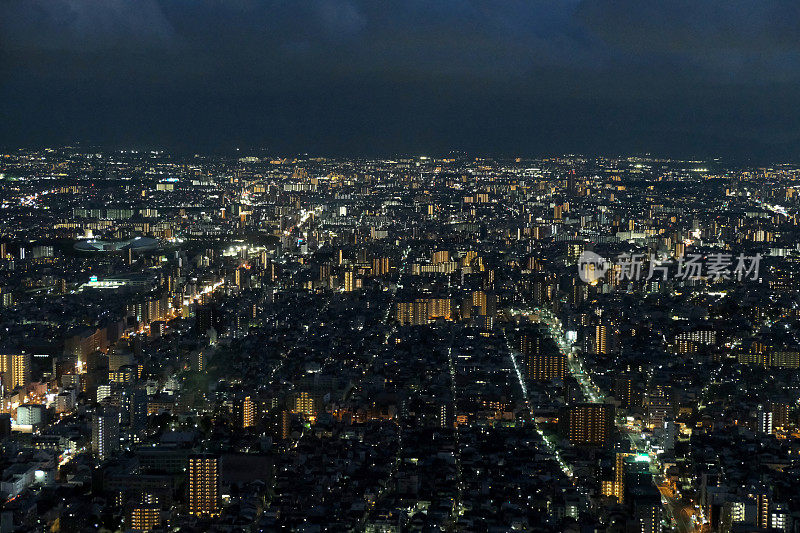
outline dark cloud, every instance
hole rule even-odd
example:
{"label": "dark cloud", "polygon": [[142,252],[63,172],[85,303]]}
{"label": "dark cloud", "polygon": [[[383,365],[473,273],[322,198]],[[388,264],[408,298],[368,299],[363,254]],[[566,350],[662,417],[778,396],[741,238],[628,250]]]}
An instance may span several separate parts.
{"label": "dark cloud", "polygon": [[586,0],[581,3],[577,11],[579,19],[609,42],[642,52],[672,52],[701,53],[712,51],[731,53],[748,53],[754,51],[769,53],[797,52],[800,47],[797,36],[800,25],[800,4],[790,0],[775,0],[767,2],[760,0],[708,0],[701,2],[686,0],[659,1],[655,0]]}
{"label": "dark cloud", "polygon": [[99,0],[91,1],[69,0],[26,0],[4,2],[0,7],[0,40],[5,50],[22,52],[31,51],[65,51],[88,52],[118,48],[145,47],[167,47],[173,44],[173,31],[156,0]]}
{"label": "dark cloud", "polygon": [[496,2],[468,0],[7,0],[0,4],[0,114],[8,126],[0,134],[3,144],[66,142],[78,138],[100,143],[161,143],[171,145],[268,145],[278,149],[365,152],[469,148],[485,152],[598,151],[654,150],[698,154],[715,152],[772,157],[796,157],[800,59],[798,4],[782,1],[523,0]]}
{"label": "dark cloud", "polygon": [[585,25],[586,29],[610,47],[609,53],[617,52],[648,61],[656,60],[667,65],[677,65],[692,70],[695,76],[713,81],[719,77],[750,83],[760,83],[778,80],[797,80],[800,73],[800,3],[789,0],[766,1],[760,0],[708,0],[700,2],[688,0],[587,0],[582,2],[577,11],[577,19]]}

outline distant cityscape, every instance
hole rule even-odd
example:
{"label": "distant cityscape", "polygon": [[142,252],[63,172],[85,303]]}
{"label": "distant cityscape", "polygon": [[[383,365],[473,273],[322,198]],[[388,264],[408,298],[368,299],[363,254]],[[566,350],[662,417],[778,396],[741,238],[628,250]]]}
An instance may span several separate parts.
{"label": "distant cityscape", "polygon": [[65,147],[0,153],[0,498],[0,532],[165,531],[565,532],[579,533],[800,531],[800,165],[744,166],[717,159],[696,161],[641,157],[490,158],[459,153],[379,159],[285,156],[241,149],[235,156]]}

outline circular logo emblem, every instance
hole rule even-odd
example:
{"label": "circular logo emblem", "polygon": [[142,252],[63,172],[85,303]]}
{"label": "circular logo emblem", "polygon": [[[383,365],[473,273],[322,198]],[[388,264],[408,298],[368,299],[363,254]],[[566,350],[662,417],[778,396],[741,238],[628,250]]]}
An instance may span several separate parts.
{"label": "circular logo emblem", "polygon": [[583,251],[579,257],[578,262],[578,271],[580,279],[586,283],[592,283],[604,276],[610,265],[606,259],[599,255],[591,251]]}

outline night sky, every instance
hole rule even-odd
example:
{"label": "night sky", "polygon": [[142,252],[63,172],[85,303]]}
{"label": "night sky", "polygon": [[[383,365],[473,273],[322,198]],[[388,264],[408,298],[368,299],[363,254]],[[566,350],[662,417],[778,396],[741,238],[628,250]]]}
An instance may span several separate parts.
{"label": "night sky", "polygon": [[441,154],[452,149],[484,155],[599,154],[649,153],[685,157],[721,157],[770,161],[800,159],[800,2],[757,0],[527,0],[523,1],[351,0],[0,0],[0,144],[8,147],[54,145],[80,141],[110,147],[159,147],[190,151],[267,148],[276,152],[342,155]]}

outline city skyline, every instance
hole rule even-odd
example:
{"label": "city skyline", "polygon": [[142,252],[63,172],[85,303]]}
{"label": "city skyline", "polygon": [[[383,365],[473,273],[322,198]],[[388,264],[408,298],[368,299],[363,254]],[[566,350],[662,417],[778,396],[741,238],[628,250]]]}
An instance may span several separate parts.
{"label": "city skyline", "polygon": [[0,0],[0,533],[328,533],[800,533],[800,79],[800,1],[787,0]]}
{"label": "city skyline", "polygon": [[231,156],[72,148],[10,150],[0,154],[0,495],[7,520],[20,530],[35,530],[40,522],[72,531],[203,531],[230,527],[253,531],[470,531],[515,530],[663,533],[762,531],[794,532],[800,525],[800,447],[800,296],[796,266],[800,263],[800,165],[728,166],[722,161],[686,161],[641,157],[478,158],[459,154],[450,157],[330,158],[241,151]]}

